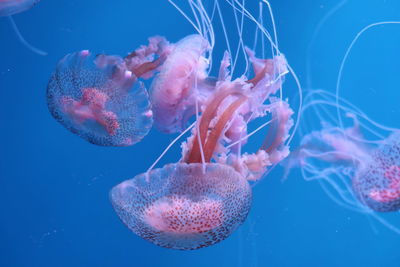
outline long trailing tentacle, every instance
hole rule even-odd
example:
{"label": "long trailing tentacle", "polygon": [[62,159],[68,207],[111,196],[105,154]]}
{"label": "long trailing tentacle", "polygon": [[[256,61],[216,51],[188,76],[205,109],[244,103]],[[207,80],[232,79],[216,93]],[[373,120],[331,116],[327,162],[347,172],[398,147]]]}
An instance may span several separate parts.
{"label": "long trailing tentacle", "polygon": [[47,52],[41,50],[33,46],[26,41],[19,30],[12,16],[9,16],[7,17],[18,39],[24,46],[33,52],[41,56],[46,56],[47,54]]}
{"label": "long trailing tentacle", "polygon": [[[382,22],[378,22],[370,24],[365,27],[360,31],[357,34],[351,42],[345,53],[340,65],[340,67],[338,73],[337,81],[336,86],[336,104],[339,104],[340,98],[340,91],[341,83],[344,67],[351,52],[353,47],[362,35],[369,30],[378,26],[384,25],[388,25],[392,24],[399,25],[400,21],[380,21]],[[340,114],[340,110],[338,107],[337,112],[337,114],[339,122],[339,126],[343,129],[343,123],[342,118]]]}

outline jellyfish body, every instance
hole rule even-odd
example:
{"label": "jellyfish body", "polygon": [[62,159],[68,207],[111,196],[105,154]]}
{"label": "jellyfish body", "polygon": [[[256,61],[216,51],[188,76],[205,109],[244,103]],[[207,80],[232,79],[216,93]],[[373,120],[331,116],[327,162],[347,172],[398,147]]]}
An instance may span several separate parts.
{"label": "jellyfish body", "polygon": [[119,217],[128,228],[141,237],[155,244],[163,247],[184,250],[191,250],[212,245],[228,237],[246,218],[251,206],[251,189],[247,181],[231,167],[219,164],[206,164],[204,173],[202,164],[194,164],[178,163],[167,165],[160,169],[155,169],[148,173],[141,174],[114,187],[110,193],[111,202]]}
{"label": "jellyfish body", "polygon": [[360,201],[375,211],[384,212],[388,212],[400,210],[400,132],[395,132],[381,143],[377,148],[370,153],[370,160],[364,163],[362,168],[356,172],[353,182],[353,188]]}
{"label": "jellyfish body", "polygon": [[167,133],[172,133],[179,132],[185,129],[187,120],[194,114],[195,110],[194,106],[196,99],[200,97],[200,92],[205,86],[205,82],[207,75],[206,71],[208,64],[203,54],[210,48],[208,41],[199,35],[189,35],[174,45],[170,53],[161,67],[160,73],[153,80],[150,91],[150,95],[154,114],[155,126],[161,131]]}
{"label": "jellyfish body", "polygon": [[10,16],[27,10],[31,8],[41,0],[1,0],[0,3],[0,16]]}
{"label": "jellyfish body", "polygon": [[91,55],[88,50],[66,55],[58,64],[55,71],[51,77],[47,89],[48,106],[53,117],[69,130],[93,144],[105,146],[127,146],[132,145],[141,140],[149,131],[152,125],[152,114],[147,93],[143,85],[131,71],[127,69],[123,59],[117,56],[108,56],[104,55],[96,56]]}

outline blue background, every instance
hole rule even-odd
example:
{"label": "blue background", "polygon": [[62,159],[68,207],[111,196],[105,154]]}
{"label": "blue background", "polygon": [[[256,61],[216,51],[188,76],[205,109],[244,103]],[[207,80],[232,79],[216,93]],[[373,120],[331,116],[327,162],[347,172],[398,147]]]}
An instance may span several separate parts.
{"label": "blue background", "polygon": [[[26,49],[19,43],[6,18],[0,19],[0,266],[277,266],[400,266],[400,237],[365,215],[353,213],[338,206],[328,198],[317,183],[305,182],[296,170],[285,182],[281,182],[281,171],[279,167],[254,188],[254,203],[249,218],[230,238],[214,246],[196,251],[175,251],[157,247],[135,236],[119,220],[113,210],[108,198],[110,188],[120,182],[146,170],[173,137],[163,136],[154,129],[141,143],[129,148],[105,148],[92,145],[67,131],[51,117],[47,109],[45,91],[48,79],[58,61],[64,54],[83,49],[124,55],[154,35],[162,35],[175,42],[194,30],[167,1],[154,0],[136,1],[121,0],[109,1],[44,0],[30,10],[13,17],[26,39],[49,53],[46,57],[37,56]],[[340,1],[328,0],[272,0],[281,48],[305,85],[308,75],[312,75],[312,87],[333,90],[340,61],[348,45],[357,32],[370,23],[383,20],[400,20],[400,3],[396,0],[349,0],[325,22],[310,48],[310,43],[317,24]],[[399,116],[400,112],[400,25],[390,25],[370,30],[355,46],[344,71],[342,94],[379,122],[400,128]],[[161,164],[178,160],[180,151],[178,146],[171,150]],[[389,217],[400,228],[399,215]],[[306,61],[311,60],[311,72],[307,72]],[[256,0],[246,0],[252,5]],[[293,81],[286,85],[293,87]]]}

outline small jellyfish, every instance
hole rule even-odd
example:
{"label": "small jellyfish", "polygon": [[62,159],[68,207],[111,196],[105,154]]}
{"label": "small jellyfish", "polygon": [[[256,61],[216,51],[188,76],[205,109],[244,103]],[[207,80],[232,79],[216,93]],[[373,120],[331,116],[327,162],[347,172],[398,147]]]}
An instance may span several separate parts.
{"label": "small jellyfish", "polygon": [[7,17],[12,27],[20,42],[26,47],[32,51],[38,54],[43,56],[47,55],[47,53],[36,48],[31,45],[24,39],[12,17],[12,15],[20,13],[27,10],[31,8],[39,2],[41,0],[0,0],[0,17],[4,17],[3,16]]}
{"label": "small jellyfish", "polygon": [[[303,119],[308,122],[300,127],[300,133],[302,137],[299,149],[292,153],[285,165],[290,169],[296,166],[300,167],[304,179],[308,181],[315,180],[320,182],[323,188],[334,201],[345,208],[371,216],[392,230],[400,234],[400,229],[382,217],[381,213],[395,212],[400,210],[400,129],[386,127],[371,119],[363,112],[348,101],[337,97],[327,91],[319,90],[313,90],[306,97],[303,112]],[[318,122],[320,126],[315,126],[313,122]]]}
{"label": "small jellyfish", "polygon": [[[373,141],[365,139],[362,134],[358,120],[354,113],[349,113],[346,115],[354,120],[354,126],[343,129],[339,127],[325,122],[324,118],[320,118],[323,122],[321,130],[312,132],[304,136],[302,140],[301,147],[297,155],[300,157],[301,164],[306,172],[310,171],[317,177],[332,179],[331,184],[342,183],[346,183],[346,189],[342,190],[348,195],[352,194],[364,205],[375,211],[385,212],[400,210],[400,144],[399,140],[400,134],[400,130],[394,132],[387,138]],[[336,182],[335,177],[329,177],[330,173],[333,176],[337,175],[340,177]],[[353,203],[354,207],[359,205],[357,203]],[[349,200],[348,196],[344,199]],[[368,117],[361,117],[365,119]]]}
{"label": "small jellyfish", "polygon": [[[124,58],[118,56],[100,55],[94,56],[86,50],[66,55],[58,64],[50,79],[47,89],[48,106],[51,113],[59,122],[69,130],[93,144],[104,146],[130,146],[140,141],[150,130],[153,122],[151,107],[146,90],[138,78],[144,78],[151,77],[153,73],[162,62],[165,56],[161,50],[166,42],[162,37],[150,38],[149,46],[143,46]],[[154,59],[155,52],[159,57]]]}
{"label": "small jellyfish", "polygon": [[288,170],[296,166],[300,167],[303,178],[308,181],[314,180],[319,181],[323,189],[331,199],[341,206],[354,211],[369,215],[392,231],[400,234],[400,228],[391,221],[395,217],[388,214],[400,211],[400,129],[389,127],[371,119],[359,108],[349,101],[340,97],[341,81],[345,64],[357,40],[367,31],[377,26],[391,24],[400,24],[400,22],[392,22],[388,21],[371,24],[363,28],[351,42],[342,60],[339,70],[334,94],[327,90],[313,89],[305,96],[301,114],[303,122],[300,126],[301,143],[299,149],[291,154],[288,160],[284,163]]}

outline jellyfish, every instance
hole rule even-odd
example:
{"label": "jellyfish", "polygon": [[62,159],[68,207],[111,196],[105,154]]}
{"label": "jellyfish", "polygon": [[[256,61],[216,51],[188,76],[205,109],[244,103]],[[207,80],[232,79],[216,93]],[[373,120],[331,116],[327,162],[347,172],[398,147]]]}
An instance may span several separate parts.
{"label": "jellyfish", "polygon": [[31,8],[39,2],[41,0],[1,0],[0,3],[0,17],[7,17],[12,27],[20,42],[26,47],[30,50],[39,55],[45,56],[47,53],[31,45],[24,39],[17,26],[13,18],[12,19],[12,15],[20,13],[25,11]]}
{"label": "jellyfish", "polygon": [[[283,81],[275,78],[286,72],[285,61],[282,55],[277,58],[263,61],[268,65],[267,71],[262,74],[263,78],[253,83],[244,76],[233,81],[228,78],[217,84],[209,99],[202,108],[202,112],[199,121],[199,127],[193,127],[190,136],[182,145],[182,157],[178,163],[168,164],[161,168],[150,170],[116,186],[110,191],[110,199],[119,217],[135,234],[161,247],[185,250],[196,249],[212,245],[228,237],[246,218],[251,206],[251,188],[248,182],[260,179],[270,167],[278,163],[289,154],[288,147],[285,143],[288,137],[288,133],[293,124],[291,117],[293,113],[287,102],[273,96]],[[276,127],[268,134],[264,143],[256,153],[236,153],[246,142],[249,136],[246,131],[248,122],[268,115],[273,117],[264,124],[275,123]]]}
{"label": "jellyfish", "polygon": [[398,212],[400,208],[400,129],[386,126],[370,118],[366,113],[349,101],[340,96],[340,89],[341,79],[344,67],[352,48],[362,34],[375,26],[389,24],[399,24],[399,22],[383,22],[369,25],[360,31],[353,40],[347,50],[340,66],[335,92],[319,89],[311,89],[306,96],[302,110],[303,123],[300,127],[301,142],[299,147],[287,160],[284,164],[288,170],[296,166],[301,168],[302,177],[307,181],[314,180],[319,181],[325,192],[338,204],[350,210],[369,215],[396,233],[400,233],[400,229],[383,217],[391,217],[383,214]]}
{"label": "jellyfish", "polygon": [[152,37],[148,46],[142,46],[124,58],[104,54],[94,55],[87,50],[68,54],[60,61],[50,79],[47,89],[48,106],[53,117],[69,130],[91,143],[103,146],[130,146],[140,141],[150,131],[152,124],[152,111],[147,92],[139,78],[150,78],[166,56],[168,44],[165,39],[158,37]]}
{"label": "jellyfish", "polygon": [[[301,140],[299,148],[292,154],[284,165],[288,168],[300,167],[303,178],[307,181],[319,181],[323,189],[336,203],[350,210],[369,215],[376,219],[395,232],[400,233],[398,229],[379,214],[400,211],[400,129],[392,128],[382,125],[368,117],[365,113],[348,101],[342,98],[337,101],[335,95],[323,90],[314,90],[306,96],[303,112],[303,119],[309,122],[307,126],[300,126]],[[316,114],[319,127],[311,123]],[[335,116],[339,110],[340,120]]]}
{"label": "jellyfish", "polygon": [[192,250],[212,245],[224,239],[239,225],[245,220],[251,205],[251,189],[247,181],[231,167],[215,163],[206,163],[204,172],[202,164],[189,164],[183,163],[169,164],[159,169],[155,169],[150,172],[135,176],[133,179],[125,181],[113,188],[109,194],[114,208],[121,220],[135,233],[141,237],[157,245],[168,248],[187,250]]}

